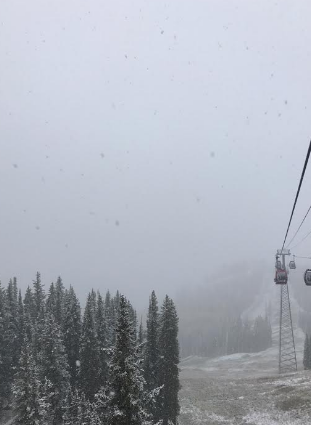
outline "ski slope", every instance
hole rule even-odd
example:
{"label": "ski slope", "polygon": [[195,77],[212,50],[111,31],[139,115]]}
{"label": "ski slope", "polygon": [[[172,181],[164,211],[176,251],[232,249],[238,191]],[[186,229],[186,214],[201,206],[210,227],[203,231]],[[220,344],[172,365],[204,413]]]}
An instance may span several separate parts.
{"label": "ski slope", "polygon": [[257,353],[239,353],[212,359],[192,356],[182,360],[180,365],[182,388],[180,394],[181,408],[180,425],[219,425],[223,424],[240,425],[248,424],[253,425],[307,425],[311,424],[311,372],[302,370],[304,334],[297,325],[298,312],[300,308],[297,302],[291,297],[291,302],[298,367],[298,373],[278,376],[278,353],[279,287],[270,283],[265,290],[242,315],[251,319],[260,314],[264,314],[267,303],[269,299],[275,308],[272,318],[273,346],[267,350]]}

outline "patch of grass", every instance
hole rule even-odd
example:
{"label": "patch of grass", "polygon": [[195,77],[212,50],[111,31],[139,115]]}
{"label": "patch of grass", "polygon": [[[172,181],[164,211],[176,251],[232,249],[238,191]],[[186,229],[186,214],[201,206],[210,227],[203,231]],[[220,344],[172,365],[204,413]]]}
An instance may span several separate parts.
{"label": "patch of grass", "polygon": [[281,385],[276,387],[276,391],[280,393],[281,394],[285,393],[286,394],[293,391],[294,389],[295,391],[295,388],[287,385],[288,386],[284,385]]}
{"label": "patch of grass", "polygon": [[305,398],[300,396],[291,396],[283,400],[282,400],[276,403],[276,407],[280,409],[280,410],[287,411],[295,410],[304,408],[308,408],[308,410],[311,406],[311,400]]}

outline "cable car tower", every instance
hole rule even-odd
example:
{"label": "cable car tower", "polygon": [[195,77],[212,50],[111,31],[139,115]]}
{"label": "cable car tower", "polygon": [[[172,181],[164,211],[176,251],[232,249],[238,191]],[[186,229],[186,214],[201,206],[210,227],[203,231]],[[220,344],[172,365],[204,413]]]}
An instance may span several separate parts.
{"label": "cable car tower", "polygon": [[[282,250],[277,250],[276,259],[276,276],[275,283],[280,285],[280,311],[279,334],[279,373],[297,372],[297,362],[293,329],[289,293],[287,276],[288,272],[286,269],[285,256],[290,256],[290,252],[287,248]],[[286,278],[281,278],[282,272],[285,273]],[[282,262],[278,261],[280,256],[282,258]],[[281,262],[281,271],[279,268]],[[279,272],[280,278],[277,277]]]}

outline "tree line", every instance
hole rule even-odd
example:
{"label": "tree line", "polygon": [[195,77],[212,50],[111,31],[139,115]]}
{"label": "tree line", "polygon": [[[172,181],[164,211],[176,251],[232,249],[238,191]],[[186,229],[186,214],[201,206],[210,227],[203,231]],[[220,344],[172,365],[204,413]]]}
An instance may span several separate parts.
{"label": "tree line", "polygon": [[183,358],[190,355],[197,355],[209,357],[214,357],[228,355],[236,353],[251,353],[263,351],[272,346],[272,330],[270,321],[267,313],[265,317],[259,316],[253,321],[246,319],[243,320],[240,316],[233,320],[226,319],[218,321],[212,328],[209,326],[205,332],[201,331],[189,333],[187,337],[181,336],[181,346]]}
{"label": "tree line", "polygon": [[14,277],[5,288],[0,287],[0,419],[8,411],[13,412],[14,424],[39,425],[176,425],[179,412],[178,392],[180,388],[179,371],[178,318],[174,302],[166,295],[160,310],[155,292],[150,295],[146,327],[137,321],[137,314],[129,300],[118,292],[113,296],[108,292],[104,296],[93,290],[89,293],[83,313],[73,287],[65,289],[61,278],[51,284],[47,295],[38,272],[32,286],[28,287],[23,298]]}
{"label": "tree line", "polygon": [[305,336],[304,348],[303,359],[303,365],[305,370],[310,370],[311,368],[311,336],[306,333]]}

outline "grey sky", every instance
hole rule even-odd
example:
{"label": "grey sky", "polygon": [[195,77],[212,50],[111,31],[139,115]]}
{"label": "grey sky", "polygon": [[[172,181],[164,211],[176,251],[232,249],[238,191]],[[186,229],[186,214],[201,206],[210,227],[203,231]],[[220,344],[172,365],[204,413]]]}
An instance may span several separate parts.
{"label": "grey sky", "polygon": [[[5,283],[15,274],[24,288],[39,269],[47,285],[61,273],[66,285],[73,284],[84,295],[91,287],[120,289],[139,302],[154,288],[162,295],[166,290],[173,295],[176,287],[200,283],[223,262],[260,257],[272,261],[275,249],[282,243],[311,132],[311,60],[310,1],[176,1],[23,1],[1,0],[0,7],[0,161],[1,280]],[[293,226],[294,231],[310,203],[311,166],[307,173]],[[300,249],[299,254],[311,254],[311,238]],[[301,232],[301,238],[311,229],[311,216]]]}

